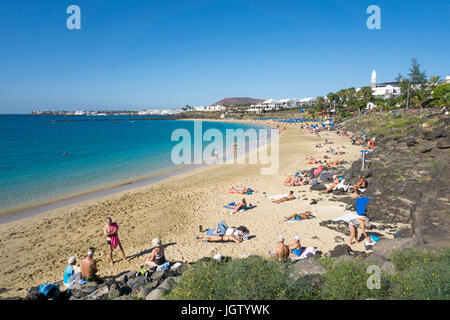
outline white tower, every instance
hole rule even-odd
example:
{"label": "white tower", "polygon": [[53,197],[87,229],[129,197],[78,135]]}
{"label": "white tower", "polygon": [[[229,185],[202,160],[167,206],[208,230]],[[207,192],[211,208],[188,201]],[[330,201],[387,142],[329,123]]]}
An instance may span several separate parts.
{"label": "white tower", "polygon": [[371,87],[374,88],[376,87],[376,72],[374,69],[371,76]]}

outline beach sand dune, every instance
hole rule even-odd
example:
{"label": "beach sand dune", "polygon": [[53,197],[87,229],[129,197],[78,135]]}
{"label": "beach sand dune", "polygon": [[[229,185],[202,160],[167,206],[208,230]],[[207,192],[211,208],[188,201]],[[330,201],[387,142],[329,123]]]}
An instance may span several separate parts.
{"label": "beach sand dune", "polygon": [[[325,253],[341,242],[336,242],[335,237],[343,235],[318,225],[322,222],[348,213],[339,202],[330,201],[331,196],[309,191],[309,186],[289,187],[282,185],[286,175],[301,169],[314,167],[306,162],[305,157],[324,154],[325,148],[315,148],[316,144],[326,139],[334,142],[333,148],[345,146],[346,155],[332,156],[331,160],[340,159],[351,161],[358,159],[360,146],[353,146],[341,137],[332,132],[326,132],[317,137],[289,125],[280,135],[280,165],[278,175],[260,175],[260,165],[212,165],[185,172],[154,184],[61,208],[39,215],[0,225],[0,297],[24,295],[29,287],[62,279],[68,256],[76,255],[79,263],[89,247],[95,246],[100,275],[113,275],[125,270],[134,270],[138,264],[142,263],[152,248],[151,239],[159,236],[166,245],[166,257],[172,261],[193,261],[200,258],[217,254],[236,257],[246,254],[256,254],[266,257],[275,246],[278,235],[283,235],[290,243],[295,235],[299,235],[303,246],[315,246]],[[240,244],[230,243],[200,243],[194,239],[199,235],[199,224],[205,229],[215,227],[222,219],[230,226],[247,226],[253,238]],[[119,235],[130,262],[122,262],[118,251],[114,252],[115,265],[111,267],[108,260],[106,241],[102,233],[104,218],[110,215],[119,225]],[[244,196],[225,192],[232,183],[248,186],[257,191],[252,195],[245,195],[246,201],[258,207],[232,215],[223,206],[234,201],[240,201]],[[283,222],[283,217],[307,210],[311,210],[316,219],[292,223]],[[279,204],[275,204],[266,197],[291,191],[301,199]],[[312,198],[321,200],[317,205],[309,205]],[[358,250],[365,250],[361,244],[354,247]]]}

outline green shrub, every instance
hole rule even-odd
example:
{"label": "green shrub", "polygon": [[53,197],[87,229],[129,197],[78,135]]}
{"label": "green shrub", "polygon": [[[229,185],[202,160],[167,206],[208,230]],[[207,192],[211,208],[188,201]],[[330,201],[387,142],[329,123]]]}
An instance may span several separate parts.
{"label": "green shrub", "polygon": [[397,266],[397,272],[391,279],[391,297],[397,299],[419,299],[446,300],[450,299],[450,274],[449,270],[450,262],[450,248],[438,250],[437,251],[410,249],[395,252],[389,258]]}
{"label": "green shrub", "polygon": [[381,276],[381,289],[369,289],[367,286],[367,279],[369,278],[370,274],[366,272],[369,264],[354,259],[352,260],[344,260],[333,267],[330,271],[323,275],[324,282],[321,291],[321,298],[328,300],[360,300],[370,298],[382,299],[387,297],[389,283],[386,277]]}
{"label": "green shrub", "polygon": [[228,263],[215,261],[199,263],[187,269],[172,291],[166,297],[167,299],[222,300],[232,299],[257,300],[288,299],[287,292],[292,293],[295,291],[290,289],[291,283],[288,276],[288,264],[265,260],[260,257],[250,257],[246,259],[234,259]]}

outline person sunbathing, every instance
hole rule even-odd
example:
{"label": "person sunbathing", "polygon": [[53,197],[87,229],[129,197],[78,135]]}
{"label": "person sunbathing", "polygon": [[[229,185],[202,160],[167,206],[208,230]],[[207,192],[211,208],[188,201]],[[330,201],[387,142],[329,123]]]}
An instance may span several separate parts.
{"label": "person sunbathing", "polygon": [[280,198],[280,199],[272,201],[275,203],[281,203],[287,201],[293,200],[295,199],[294,192],[295,191],[290,191],[288,196]]}
{"label": "person sunbathing", "polygon": [[330,166],[336,166],[340,165],[343,161],[344,160],[337,160],[333,161],[325,161],[325,167]]}
{"label": "person sunbathing", "polygon": [[234,184],[233,184],[229,190],[228,191],[228,192],[233,193],[235,193],[244,194],[248,192],[248,188],[241,186],[243,187],[238,186]]}
{"label": "person sunbathing", "polygon": [[316,160],[315,158],[311,157],[309,159],[309,164],[320,164],[323,162],[320,160]]}
{"label": "person sunbathing", "polygon": [[333,177],[333,183],[323,192],[327,193],[334,189],[340,182],[338,177],[335,174]]}
{"label": "person sunbathing", "polygon": [[288,176],[288,177],[284,182],[285,185],[290,186],[302,186],[307,184],[307,182],[299,176],[296,176],[292,177]]}
{"label": "person sunbathing", "polygon": [[363,189],[366,188],[367,184],[367,182],[363,176],[359,175],[358,177],[359,179],[358,183],[353,186],[354,190],[354,194],[358,194],[358,189],[361,188]]}
{"label": "person sunbathing", "polygon": [[224,235],[208,236],[210,235],[204,236],[200,236],[196,238],[197,241],[208,242],[229,242],[233,241],[238,243],[239,244],[244,240],[248,238],[249,233],[248,230],[241,227],[237,228],[227,228],[225,233]]}
{"label": "person sunbathing", "polygon": [[236,204],[233,206],[233,210],[232,214],[237,213],[239,210],[244,209],[248,206],[247,205],[245,198],[243,198],[241,202]]}
{"label": "person sunbathing", "polygon": [[311,214],[311,212],[309,211],[307,211],[303,213],[297,213],[288,217],[284,217],[284,221],[290,221],[290,220],[294,221],[299,220],[303,220],[308,219]]}
{"label": "person sunbathing", "polygon": [[299,258],[302,252],[301,247],[300,238],[299,236],[295,236],[294,238],[294,242],[288,245],[290,252],[289,257],[295,259]]}

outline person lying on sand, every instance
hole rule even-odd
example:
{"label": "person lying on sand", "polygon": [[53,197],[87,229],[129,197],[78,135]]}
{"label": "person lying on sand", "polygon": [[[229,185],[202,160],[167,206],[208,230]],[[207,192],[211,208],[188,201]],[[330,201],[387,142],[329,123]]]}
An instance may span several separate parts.
{"label": "person lying on sand", "polygon": [[118,247],[122,254],[124,262],[125,261],[127,261],[125,253],[118,236],[118,224],[115,222],[113,222],[111,217],[107,217],[105,220],[106,224],[103,229],[104,234],[106,238],[106,240],[108,247],[109,256],[111,265],[114,265],[112,255],[113,247],[114,249]]}
{"label": "person lying on sand", "polygon": [[284,217],[284,221],[286,221],[293,220],[291,221],[299,220],[303,220],[308,219],[311,214],[311,212],[309,211],[307,211],[303,213],[297,213],[288,217]]}
{"label": "person lying on sand", "polygon": [[333,175],[333,183],[323,192],[327,193],[331,191],[340,183],[339,178],[335,175]]}
{"label": "person lying on sand", "polygon": [[290,191],[288,196],[272,201],[275,203],[281,203],[287,201],[293,200],[295,199],[294,192],[295,191]]}
{"label": "person lying on sand", "polygon": [[364,189],[365,187],[366,189],[367,183],[364,177],[360,175],[358,176],[359,180],[358,183],[353,186],[354,190],[354,194],[358,194],[358,189],[360,188]]}
{"label": "person lying on sand", "polygon": [[301,249],[300,238],[299,236],[295,236],[294,238],[294,242],[288,245],[290,252],[289,257],[295,259],[297,259],[301,254]]}
{"label": "person lying on sand", "polygon": [[196,238],[197,241],[210,242],[224,242],[233,241],[238,243],[238,244],[243,241],[248,239],[249,234],[249,230],[245,227],[241,226],[237,228],[235,227],[231,227],[226,229],[225,234],[217,235],[213,236],[209,235],[205,236],[200,236]]}
{"label": "person lying on sand", "polygon": [[243,241],[242,237],[238,237],[233,235],[219,235],[215,236],[205,236],[197,237],[196,240],[200,242],[229,242],[233,241],[239,244]]}
{"label": "person lying on sand", "polygon": [[102,280],[96,275],[97,270],[98,271],[97,267],[96,262],[93,258],[93,256],[95,252],[95,248],[91,247],[92,248],[89,248],[87,256],[81,260],[81,266],[80,264],[81,274],[83,280],[88,281],[94,281],[101,284]]}
{"label": "person lying on sand", "polygon": [[248,206],[247,205],[245,198],[243,198],[241,202],[236,204],[236,205],[233,206],[233,212],[230,214],[234,214],[238,212],[239,210],[244,209]]}
{"label": "person lying on sand", "polygon": [[290,186],[302,186],[307,184],[307,181],[302,178],[299,176],[293,176],[295,177],[288,176],[284,182],[285,185]]}
{"label": "person lying on sand", "polygon": [[289,256],[289,248],[288,246],[284,244],[284,238],[281,236],[279,236],[277,242],[277,246],[275,250],[275,256],[276,260],[281,262],[287,260]]}
{"label": "person lying on sand", "polygon": [[229,190],[227,191],[230,193],[235,193],[244,194],[248,192],[248,188],[241,186],[243,187],[238,186],[234,184],[233,184]]}
{"label": "person lying on sand", "polygon": [[166,261],[165,254],[165,250],[159,238],[155,238],[153,239],[152,240],[152,245],[155,247],[145,261],[144,264],[150,267],[157,267],[165,263]]}
{"label": "person lying on sand", "polygon": [[331,166],[337,166],[341,164],[342,162],[343,164],[343,160],[327,161],[325,159],[324,163],[324,167],[327,168],[329,168]]}

